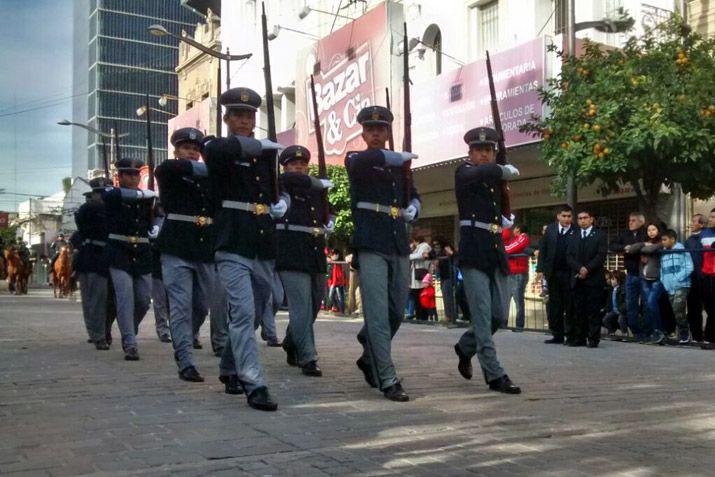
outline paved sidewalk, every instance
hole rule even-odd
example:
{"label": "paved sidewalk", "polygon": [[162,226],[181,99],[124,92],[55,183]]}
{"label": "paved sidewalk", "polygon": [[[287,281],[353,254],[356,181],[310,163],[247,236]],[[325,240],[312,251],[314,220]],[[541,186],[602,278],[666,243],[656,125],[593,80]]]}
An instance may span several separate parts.
{"label": "paved sidewalk", "polygon": [[[459,377],[452,347],[462,330],[404,324],[394,342],[395,364],[413,401],[394,404],[366,386],[354,363],[360,349],[354,337],[361,323],[356,320],[325,318],[316,323],[316,336],[324,378],[308,378],[286,365],[282,349],[260,347],[271,390],[281,405],[277,413],[261,413],[248,408],[243,397],[225,395],[217,377],[217,362],[208,345],[208,324],[204,330],[204,349],[197,352],[200,371],[209,379],[201,385],[178,380],[170,346],[156,340],[151,313],[142,325],[139,338],[140,362],[125,362],[117,342],[109,352],[99,352],[86,342],[79,303],[55,300],[45,292],[32,291],[27,297],[0,296],[0,474],[6,475],[297,476],[387,475],[448,477],[465,475],[608,476],[715,475],[715,352],[604,342],[598,350],[543,345],[543,334],[499,332],[496,338],[499,355],[512,378],[525,389],[521,397],[490,393],[478,377],[468,382]],[[280,333],[286,326],[285,314],[280,314]]]}

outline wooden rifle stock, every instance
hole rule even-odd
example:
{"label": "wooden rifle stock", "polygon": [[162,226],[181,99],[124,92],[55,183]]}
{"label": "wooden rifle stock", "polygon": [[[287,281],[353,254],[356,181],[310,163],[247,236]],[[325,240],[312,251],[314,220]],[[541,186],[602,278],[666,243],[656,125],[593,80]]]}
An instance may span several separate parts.
{"label": "wooden rifle stock", "polygon": [[[496,156],[496,163],[502,165],[506,165],[506,150],[503,130],[501,122],[495,89],[490,58],[488,50],[486,53],[486,63],[489,85],[491,101],[491,109],[494,126],[498,136],[498,148]],[[500,184],[501,195],[502,214],[509,219],[511,215],[511,209],[508,182],[502,180]]]}
{"label": "wooden rifle stock", "polygon": [[[315,133],[318,152],[318,175],[320,179],[328,179],[327,168],[323,140],[316,94],[315,89],[314,77],[311,73],[310,78],[310,84],[312,96],[313,122]],[[323,191],[322,199],[323,205],[323,224],[327,225],[330,219],[330,209],[328,197],[328,191],[327,189]]]}
{"label": "wooden rifle stock", "polygon": [[[264,60],[264,75],[266,95],[267,133],[269,141],[277,142],[274,105],[272,91],[272,86],[270,58],[268,43],[267,20],[265,9],[265,3],[262,1],[262,36]],[[278,163],[276,154],[273,167],[274,172],[271,177],[273,193],[273,202],[276,203],[280,200],[280,193],[278,179]]]}

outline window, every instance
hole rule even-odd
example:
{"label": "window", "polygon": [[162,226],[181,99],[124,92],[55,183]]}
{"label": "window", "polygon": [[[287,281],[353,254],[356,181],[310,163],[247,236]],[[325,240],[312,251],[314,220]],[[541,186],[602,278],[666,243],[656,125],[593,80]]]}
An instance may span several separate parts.
{"label": "window", "polygon": [[557,35],[567,32],[569,18],[568,17],[569,0],[555,0],[555,29],[554,33]]}
{"label": "window", "polygon": [[480,50],[483,51],[495,49],[498,44],[499,33],[498,28],[498,0],[484,4],[478,5],[477,8],[478,23],[477,30]]}

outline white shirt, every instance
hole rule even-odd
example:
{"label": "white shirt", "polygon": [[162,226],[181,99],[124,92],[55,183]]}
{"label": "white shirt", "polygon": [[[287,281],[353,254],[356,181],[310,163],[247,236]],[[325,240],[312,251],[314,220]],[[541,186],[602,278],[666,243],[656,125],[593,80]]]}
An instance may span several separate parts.
{"label": "white shirt", "polygon": [[559,235],[562,235],[566,233],[570,230],[571,226],[567,227],[561,226],[560,224],[558,225],[559,229]]}
{"label": "white shirt", "polygon": [[593,226],[591,226],[586,229],[581,229],[581,237],[584,238],[588,236],[591,233]]}

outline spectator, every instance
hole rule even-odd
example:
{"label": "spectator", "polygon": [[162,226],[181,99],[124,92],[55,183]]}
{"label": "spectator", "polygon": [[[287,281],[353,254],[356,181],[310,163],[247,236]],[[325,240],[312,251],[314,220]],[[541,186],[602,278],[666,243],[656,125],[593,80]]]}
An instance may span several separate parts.
{"label": "spectator", "polygon": [[625,301],[625,293],[623,285],[625,274],[620,271],[606,272],[606,279],[611,289],[604,310],[605,315],[602,321],[603,325],[607,330],[609,336],[614,336],[617,329],[621,330],[621,337],[624,341],[628,333],[627,317]]}
{"label": "spectator", "polygon": [[686,312],[686,305],[688,293],[691,285],[690,276],[693,271],[693,262],[689,253],[679,252],[685,250],[684,246],[677,241],[677,233],[669,229],[662,234],[662,242],[664,253],[661,258],[660,279],[669,299],[677,325],[678,344],[686,344],[690,342],[690,332]]}
{"label": "spectator", "polygon": [[642,300],[645,306],[643,331],[647,337],[643,341],[652,344],[661,344],[665,338],[658,301],[663,291],[663,286],[660,280],[660,251],[662,247],[659,224],[651,223],[646,228],[647,237],[645,241],[626,246],[625,251],[630,254],[638,252],[640,256],[639,274],[641,279]]}
{"label": "spectator", "polygon": [[702,270],[703,262],[703,253],[699,251],[702,247],[700,240],[701,233],[703,229],[707,224],[706,217],[702,214],[696,214],[692,217],[691,226],[691,234],[687,239],[684,245],[686,249],[690,250],[690,253],[694,269],[691,275],[691,285],[687,300],[687,314],[692,340],[698,343],[702,343],[703,339],[703,303],[702,290],[703,274]]}
{"label": "spectator", "polygon": [[328,262],[329,274],[328,287],[328,298],[326,301],[326,308],[333,312],[338,312],[344,315],[345,309],[345,286],[346,284],[344,270],[342,264],[342,253],[337,249],[333,249]]}
{"label": "spectator", "polygon": [[703,254],[703,259],[702,272],[703,276],[702,287],[703,304],[707,315],[707,321],[704,333],[704,342],[700,348],[711,350],[715,349],[715,252],[713,252],[715,243],[715,209],[712,209],[709,214],[707,228],[702,231],[701,236],[701,247],[707,250]]}
{"label": "spectator", "polygon": [[359,292],[359,274],[357,268],[358,265],[357,260],[357,255],[351,253],[345,257],[349,267],[349,280],[347,306],[347,314],[351,315],[354,313],[360,313]]}
{"label": "spectator", "polygon": [[410,293],[408,300],[408,320],[421,315],[419,300],[420,292],[423,287],[422,279],[429,273],[431,247],[425,241],[424,235],[415,235],[412,241],[414,247],[410,255],[410,270],[411,274]]}
{"label": "spectator", "polygon": [[435,258],[435,263],[434,268],[440,281],[440,286],[443,300],[445,320],[447,322],[454,322],[456,317],[454,286],[454,267],[453,263],[454,251],[452,246],[442,238],[436,238],[433,242],[433,254]]}
{"label": "spectator", "polygon": [[509,280],[509,297],[507,302],[509,307],[513,298],[516,308],[516,319],[514,332],[523,331],[525,324],[525,292],[528,281],[529,265],[529,258],[526,254],[526,250],[529,245],[529,240],[526,229],[521,225],[515,224],[511,231],[504,229],[503,236],[505,246],[505,250],[508,255],[508,262],[510,271]]}
{"label": "spectator", "polygon": [[421,315],[419,319],[438,322],[438,317],[436,308],[435,291],[432,275],[428,273],[424,277],[422,281],[423,283],[423,287],[420,292],[420,309]]}
{"label": "spectator", "polygon": [[625,248],[633,244],[646,242],[646,234],[644,226],[645,222],[645,218],[643,214],[638,212],[631,212],[629,216],[628,226],[628,230],[620,234],[610,243],[610,251],[624,254],[624,264],[627,273],[625,283],[626,308],[628,321],[628,325],[637,340],[641,341],[646,338],[640,324],[640,313],[641,309],[640,298],[642,293],[641,289],[640,266],[640,258],[638,252],[630,252]]}

